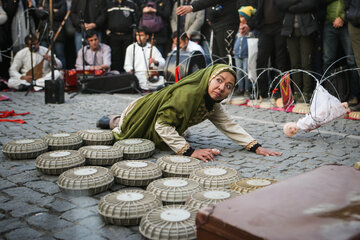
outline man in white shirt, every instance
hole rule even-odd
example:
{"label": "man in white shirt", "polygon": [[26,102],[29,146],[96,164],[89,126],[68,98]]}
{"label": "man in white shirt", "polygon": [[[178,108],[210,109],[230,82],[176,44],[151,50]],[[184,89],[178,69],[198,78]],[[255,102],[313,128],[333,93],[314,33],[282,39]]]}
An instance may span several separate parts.
{"label": "man in white shirt", "polygon": [[[9,69],[9,73],[10,77],[8,81],[8,87],[13,89],[20,90],[27,90],[32,80],[32,75],[27,75],[27,72],[40,63],[44,59],[42,70],[42,77],[38,79],[34,79],[35,87],[45,87],[45,80],[51,80],[51,64],[50,51],[47,55],[47,48],[40,46],[38,40],[35,35],[29,35],[25,37],[26,47],[16,53],[14,60]],[[62,66],[61,61],[55,57],[54,67],[61,68]],[[57,79],[61,77],[61,74],[59,70],[54,70],[54,78]],[[31,64],[31,54],[33,59]]]}
{"label": "man in white shirt", "polygon": [[160,76],[151,78],[155,70],[162,70],[165,64],[165,60],[157,48],[146,41],[150,38],[145,27],[139,27],[136,33],[137,42],[132,44],[127,47],[126,51],[124,67],[125,71],[135,75],[138,79],[139,83],[141,89],[146,90],[156,90],[164,85],[164,80],[163,76]]}

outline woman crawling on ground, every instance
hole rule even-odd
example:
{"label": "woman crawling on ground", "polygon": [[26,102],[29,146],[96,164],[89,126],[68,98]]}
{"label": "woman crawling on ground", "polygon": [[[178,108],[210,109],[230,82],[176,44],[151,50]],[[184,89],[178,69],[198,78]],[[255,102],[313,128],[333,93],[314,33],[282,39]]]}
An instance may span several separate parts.
{"label": "woman crawling on ground", "polygon": [[244,147],[248,150],[264,156],[278,156],[282,153],[265,149],[227,114],[220,103],[232,93],[236,82],[236,74],[230,66],[219,64],[198,71],[186,77],[179,82],[163,89],[135,100],[123,111],[122,115],[114,116],[110,116],[110,128],[112,128],[116,140],[132,138],[143,138],[152,140],[158,149],[172,149],[176,154],[190,156],[205,161],[214,161],[214,156],[219,154],[219,150],[209,149],[193,149],[187,141],[181,136],[187,128],[208,119],[222,132],[236,143]]}

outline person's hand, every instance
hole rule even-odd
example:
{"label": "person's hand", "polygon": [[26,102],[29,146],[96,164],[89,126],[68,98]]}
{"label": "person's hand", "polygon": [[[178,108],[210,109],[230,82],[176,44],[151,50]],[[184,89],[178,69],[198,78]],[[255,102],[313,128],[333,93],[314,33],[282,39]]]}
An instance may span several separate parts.
{"label": "person's hand", "polygon": [[143,8],[143,13],[155,13],[158,11],[156,9],[148,6]]}
{"label": "person's hand", "polygon": [[103,64],[99,67],[105,71],[110,67],[104,64]]}
{"label": "person's hand", "polygon": [[156,66],[158,63],[155,59],[151,58],[150,57],[149,62],[150,65],[154,63]]}
{"label": "person's hand", "polygon": [[246,24],[242,24],[240,27],[240,32],[242,36],[247,36],[250,31],[250,27]]}
{"label": "person's hand", "polygon": [[46,61],[51,61],[51,57],[47,54],[45,54],[44,57],[44,59],[48,60]]}
{"label": "person's hand", "polygon": [[343,26],[344,25],[344,21],[339,17],[338,17],[334,20],[333,25],[334,28],[339,28]]}
{"label": "person's hand", "polygon": [[25,80],[30,83],[32,79],[32,76],[31,76],[24,75],[20,77],[20,79]]}
{"label": "person's hand", "polygon": [[94,23],[86,23],[84,24],[85,30],[88,30],[96,28],[96,24]]}
{"label": "person's hand", "polygon": [[205,161],[203,162],[213,161],[215,160],[214,155],[218,155],[220,152],[219,150],[215,149],[197,149],[199,150],[195,150],[192,154],[191,157],[199,159]]}
{"label": "person's hand", "polygon": [[178,15],[183,16],[193,11],[193,9],[191,5],[185,5],[183,6],[179,6],[176,11],[177,16]]}
{"label": "person's hand", "polygon": [[280,156],[283,154],[280,152],[276,152],[262,147],[258,147],[256,151],[256,154],[266,156]]}

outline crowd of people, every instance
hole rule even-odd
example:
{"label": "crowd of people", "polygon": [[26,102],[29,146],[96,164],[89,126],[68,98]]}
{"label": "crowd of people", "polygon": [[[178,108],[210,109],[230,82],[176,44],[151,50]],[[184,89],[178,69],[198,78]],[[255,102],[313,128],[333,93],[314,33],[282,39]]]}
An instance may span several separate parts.
{"label": "crowd of people", "polygon": [[[168,54],[176,50],[177,35],[180,35],[180,50],[185,51],[198,51],[204,54],[207,63],[232,63],[237,67],[237,76],[241,80],[236,90],[236,94],[249,96],[256,81],[259,98],[267,98],[273,87],[270,83],[278,73],[273,71],[263,74],[264,69],[276,69],[282,72],[294,69],[307,71],[294,71],[292,75],[294,99],[300,102],[302,96],[309,102],[316,83],[307,72],[311,73],[319,79],[330,76],[338,66],[344,66],[348,69],[356,69],[360,64],[360,2],[355,0],[190,0],[181,0],[180,5],[174,0],[52,0],[53,29],[50,29],[49,14],[50,0],[0,0],[0,66],[1,87],[7,86],[19,90],[26,89],[33,77],[30,78],[29,70],[39,63],[44,64],[41,78],[36,78],[36,85],[43,86],[43,82],[49,77],[51,54],[47,49],[51,43],[50,39],[54,40],[55,65],[57,69],[73,69],[102,70],[108,74],[133,73],[138,78],[140,87],[145,90],[157,90],[165,81],[161,75],[154,78],[152,71],[162,71]],[[354,105],[353,109],[360,110],[360,88],[359,71],[352,70],[347,72],[350,92],[348,98],[350,105]],[[256,45],[250,44],[252,40],[256,40]],[[33,53],[36,57],[29,63]],[[345,55],[343,61],[336,61]],[[64,21],[69,10],[70,16]]]}

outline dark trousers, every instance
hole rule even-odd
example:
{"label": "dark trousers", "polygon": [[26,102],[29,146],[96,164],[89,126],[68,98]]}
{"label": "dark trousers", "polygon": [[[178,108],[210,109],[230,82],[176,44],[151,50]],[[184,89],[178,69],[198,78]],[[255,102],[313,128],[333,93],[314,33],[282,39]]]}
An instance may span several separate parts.
{"label": "dark trousers", "polygon": [[226,57],[228,56],[226,55],[232,55],[233,48],[236,34],[237,34],[238,29],[238,25],[234,24],[235,25],[230,25],[223,28],[218,29],[214,29],[214,35],[213,54],[225,60],[225,62],[228,62]]}
{"label": "dark trousers", "polygon": [[124,62],[126,51],[127,46],[129,46],[132,42],[132,34],[122,35],[111,34],[109,37],[109,45],[111,48],[111,63],[112,61],[111,68],[113,70],[117,70],[120,72],[124,72]]}
{"label": "dark trousers", "polygon": [[[293,36],[287,38],[287,46],[289,51],[289,55],[291,64],[291,69],[301,69],[307,71],[311,71],[311,59],[314,41],[313,39],[313,35],[307,36],[302,36],[299,29],[293,32]],[[301,72],[291,74],[295,84],[294,89],[295,92],[303,92],[309,94],[311,94],[313,90],[313,82],[315,82],[315,79],[312,79],[309,74]]]}
{"label": "dark trousers", "polygon": [[[259,95],[263,97],[263,98],[268,97],[269,85],[268,78],[266,73],[261,73],[268,67],[270,56],[274,55],[274,67],[284,72],[287,68],[288,56],[286,45],[286,38],[281,35],[281,24],[273,24],[271,25],[264,25],[261,29],[259,33],[258,51],[257,60],[257,73],[258,77],[257,82],[259,90]],[[273,82],[272,87],[273,87],[277,84]]]}

